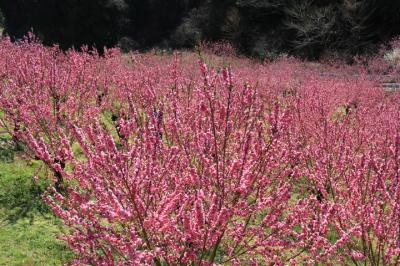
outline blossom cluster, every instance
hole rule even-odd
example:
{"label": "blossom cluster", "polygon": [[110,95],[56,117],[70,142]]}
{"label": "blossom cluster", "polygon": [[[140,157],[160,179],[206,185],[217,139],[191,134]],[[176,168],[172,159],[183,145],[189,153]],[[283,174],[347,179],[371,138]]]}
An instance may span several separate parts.
{"label": "blossom cluster", "polygon": [[240,58],[229,67],[198,60],[194,55],[186,53],[160,56],[148,54],[122,54],[116,49],[106,50],[102,56],[90,50],[61,52],[57,47],[50,48],[29,40],[15,43],[3,38],[0,42],[0,104],[2,125],[18,142],[23,143],[29,155],[43,162],[54,181],[44,196],[45,201],[70,229],[63,237],[76,256],[71,265],[314,265],[318,263],[329,265],[371,264],[398,265],[400,260],[400,95],[395,92],[386,92],[360,68],[359,75],[325,76],[293,59],[285,58],[277,62],[259,64]]}

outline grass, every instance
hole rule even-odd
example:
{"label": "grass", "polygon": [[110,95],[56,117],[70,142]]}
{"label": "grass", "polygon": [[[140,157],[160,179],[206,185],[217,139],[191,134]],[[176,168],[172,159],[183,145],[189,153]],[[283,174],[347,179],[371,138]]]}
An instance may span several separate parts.
{"label": "grass", "polygon": [[0,249],[0,265],[61,265],[67,263],[72,257],[71,253],[62,241],[56,237],[65,230],[59,220],[52,215],[46,205],[42,202],[41,195],[47,184],[43,183],[38,184],[34,182],[32,178],[40,165],[39,161],[27,161],[19,157],[17,152],[8,145],[10,139],[2,136],[0,139]]}
{"label": "grass", "polygon": [[61,265],[67,262],[71,258],[71,254],[62,241],[57,240],[56,236],[60,233],[61,227],[58,220],[54,218],[37,217],[32,221],[26,218],[21,219],[14,223],[10,223],[0,226],[0,265]]}

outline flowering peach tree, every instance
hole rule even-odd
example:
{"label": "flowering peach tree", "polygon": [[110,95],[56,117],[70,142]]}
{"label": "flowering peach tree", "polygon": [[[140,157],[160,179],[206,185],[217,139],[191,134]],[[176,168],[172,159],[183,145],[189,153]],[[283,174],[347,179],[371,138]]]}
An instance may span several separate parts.
{"label": "flowering peach tree", "polygon": [[192,55],[156,56],[145,54],[121,54],[116,50],[106,50],[102,56],[87,50],[62,52],[56,47],[49,48],[28,40],[15,44],[4,38],[0,43],[0,94],[1,124],[32,158],[42,161],[53,183],[42,198],[70,229],[63,237],[76,256],[71,265],[314,265],[318,263],[330,265],[398,265],[400,261],[400,104],[400,94],[384,92],[375,81],[360,75],[346,78],[322,76],[290,58],[269,64],[255,64],[242,59],[231,67],[210,67]]}

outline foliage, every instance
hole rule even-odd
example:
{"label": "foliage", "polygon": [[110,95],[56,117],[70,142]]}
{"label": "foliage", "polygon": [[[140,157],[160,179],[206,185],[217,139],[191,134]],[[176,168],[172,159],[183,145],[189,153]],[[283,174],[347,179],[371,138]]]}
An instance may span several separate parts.
{"label": "foliage", "polygon": [[[161,45],[170,38],[171,35],[174,31],[182,22],[187,13],[198,7],[202,0],[187,0],[183,1],[179,0],[148,0],[144,1],[126,0],[125,1],[127,7],[126,11],[127,23],[124,33],[139,43],[142,47],[146,47],[154,45]],[[196,15],[196,12],[192,11],[192,15]]]}
{"label": "foliage", "polygon": [[282,53],[286,53],[311,59],[317,59],[326,54],[337,52],[347,56],[376,52],[381,45],[400,33],[400,5],[398,1],[384,0],[380,1],[372,0],[361,1],[357,0],[334,1],[264,0],[225,0],[221,1],[209,0],[148,0],[144,1],[124,0],[88,0],[84,1],[70,0],[65,1],[47,0],[2,0],[0,4],[0,8],[4,14],[6,32],[14,39],[21,39],[29,31],[33,31],[46,44],[51,45],[55,43],[65,49],[71,47],[79,48],[84,45],[94,46],[101,51],[104,46],[112,47],[118,44],[125,50],[132,49],[145,49],[154,47],[169,48],[193,48],[201,41],[229,41],[242,53],[250,56],[273,59]]}
{"label": "foliage", "polygon": [[4,16],[2,12],[1,11],[0,9],[0,27],[3,28],[4,26]]}
{"label": "foliage", "polygon": [[23,0],[9,1],[5,0],[0,2],[0,7],[4,14],[5,18],[5,28],[8,35],[16,39],[20,39],[30,31],[34,31],[37,36],[41,38],[43,42],[50,45],[57,44],[64,48],[75,46],[79,48],[85,44],[95,46],[100,49],[104,46],[110,46],[115,44],[118,40],[120,29],[124,19],[121,16],[123,6],[118,5],[118,1],[100,0],[90,0],[82,1],[72,0],[66,1],[46,0],[42,1],[28,0]]}
{"label": "foliage", "polygon": [[185,48],[189,48],[194,47],[204,39],[205,39],[205,33],[206,29],[210,27],[209,22],[209,6],[200,6],[202,7],[192,9],[187,16],[183,18],[182,23],[175,29],[170,38],[170,42],[172,46],[176,47]]}

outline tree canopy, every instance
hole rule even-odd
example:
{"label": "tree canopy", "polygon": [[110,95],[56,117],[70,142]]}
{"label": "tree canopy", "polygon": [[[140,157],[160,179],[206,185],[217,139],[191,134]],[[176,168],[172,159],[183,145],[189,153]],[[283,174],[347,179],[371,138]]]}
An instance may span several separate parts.
{"label": "tree canopy", "polygon": [[374,50],[382,43],[392,38],[400,33],[400,2],[388,0],[338,0],[332,1],[292,0],[120,0],[8,0],[0,0],[0,6],[5,18],[5,32],[15,40],[22,37],[30,30],[46,44],[59,44],[62,48],[79,47],[85,44],[98,47],[121,45],[124,49],[142,49],[155,46],[177,48],[192,47],[202,40],[227,40],[234,44],[238,50],[248,55],[260,57],[269,57],[283,52],[310,58],[317,58],[330,51],[352,54]]}

